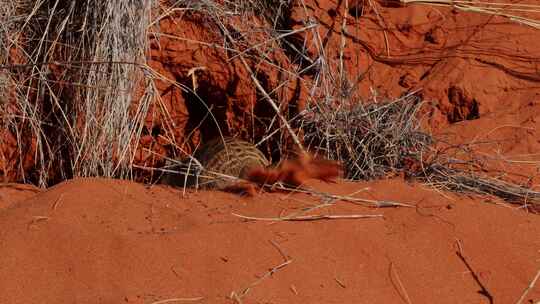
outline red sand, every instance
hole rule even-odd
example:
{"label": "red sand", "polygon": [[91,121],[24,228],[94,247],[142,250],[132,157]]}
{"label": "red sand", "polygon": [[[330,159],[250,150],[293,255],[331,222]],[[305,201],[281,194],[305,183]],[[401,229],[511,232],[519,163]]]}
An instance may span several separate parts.
{"label": "red sand", "polygon": [[[270,269],[290,260],[291,262],[254,286],[242,299],[243,303],[425,303],[488,303],[487,298],[479,293],[481,283],[497,303],[515,303],[540,267],[540,217],[490,200],[472,199],[439,193],[419,185],[393,180],[365,183],[316,184],[317,189],[334,193],[349,194],[367,186],[372,188],[356,195],[367,198],[411,203],[416,208],[372,209],[341,201],[309,214],[381,214],[382,218],[324,220],[296,222],[247,221],[232,214],[257,217],[276,217],[298,212],[300,208],[321,204],[320,198],[302,194],[264,194],[249,198],[218,192],[187,193],[183,199],[182,191],[165,186],[146,187],[137,183],[100,179],[67,181],[30,198],[24,198],[0,211],[2,253],[0,257],[0,303],[152,303],[165,299],[203,297],[199,303],[235,303],[229,297],[234,290],[238,295]],[[524,304],[540,300],[540,284],[527,294]],[[460,248],[471,269],[456,255]]]}
{"label": "red sand", "polygon": [[[540,144],[540,77],[537,70],[540,65],[540,43],[538,29],[514,22],[508,18],[459,10],[443,6],[416,5],[398,6],[395,1],[354,1],[306,0],[291,2],[288,26],[297,31],[289,38],[314,61],[323,56],[335,78],[339,75],[339,58],[343,54],[343,74],[348,76],[345,93],[352,99],[369,99],[375,92],[379,99],[385,96],[395,98],[406,92],[417,91],[426,102],[426,127],[438,135],[449,132],[459,134],[450,141],[454,144],[472,141],[499,141],[487,147],[484,143],[473,147],[498,158],[503,153],[508,159],[496,167],[507,166],[508,160],[519,161],[519,169],[509,169],[537,180]],[[275,116],[274,111],[260,95],[240,59],[223,49],[223,39],[216,24],[201,14],[178,11],[169,14],[159,22],[159,35],[150,34],[149,66],[162,76],[190,88],[194,83],[189,71],[197,70],[197,94],[211,109],[224,135],[236,135],[258,141],[272,131],[268,124]],[[203,139],[216,135],[216,122],[209,119],[202,121],[208,112],[193,97],[172,85],[169,81],[155,80],[161,98],[150,106],[145,132],[141,138],[135,160],[136,165],[149,167],[164,165],[163,156],[172,156],[173,146],[189,153]],[[287,54],[263,29],[261,16],[242,16],[231,16],[226,21],[234,31],[245,33],[238,46],[255,54],[245,58],[263,82],[266,90],[274,92],[284,110],[290,102],[290,119],[308,102],[318,102],[326,92],[312,92],[312,85],[319,79],[312,70],[297,77],[282,72],[305,70],[310,63],[299,64],[295,54]],[[0,177],[9,182],[19,182],[38,171],[35,146],[27,143],[25,151],[18,149],[15,133],[4,129],[0,134]],[[260,147],[266,152],[274,151],[281,136],[274,136]],[[301,30],[311,18],[317,22],[318,39],[314,39],[314,30]],[[504,3],[537,4],[537,1],[508,0]],[[517,12],[521,16],[539,19],[539,14]],[[52,177],[59,172],[51,172]]]}

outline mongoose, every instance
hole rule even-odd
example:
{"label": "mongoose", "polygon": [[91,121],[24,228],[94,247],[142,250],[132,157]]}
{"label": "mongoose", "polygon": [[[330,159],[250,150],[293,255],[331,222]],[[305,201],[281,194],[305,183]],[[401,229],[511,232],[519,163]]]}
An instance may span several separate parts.
{"label": "mongoose", "polygon": [[217,137],[207,142],[195,152],[194,157],[203,167],[198,169],[198,164],[192,163],[189,170],[185,160],[182,165],[175,166],[174,170],[183,173],[165,173],[162,179],[163,183],[176,186],[198,186],[205,189],[224,189],[236,183],[235,179],[227,178],[229,176],[245,179],[248,172],[252,169],[259,168],[263,169],[269,166],[269,162],[262,152],[254,145],[248,142],[234,138],[228,137]]}

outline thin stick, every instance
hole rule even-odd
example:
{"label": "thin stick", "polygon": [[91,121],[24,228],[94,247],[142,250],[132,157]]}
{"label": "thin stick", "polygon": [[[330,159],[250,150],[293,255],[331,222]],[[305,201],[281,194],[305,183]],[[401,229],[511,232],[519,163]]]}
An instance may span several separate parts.
{"label": "thin stick", "polygon": [[539,269],[535,276],[523,293],[519,299],[516,303],[517,304],[521,304],[524,299],[530,290],[533,288],[540,277],[540,269]]}
{"label": "thin stick", "polygon": [[283,258],[285,262],[289,260],[289,256],[286,254],[285,253],[279,245],[275,242],[271,240],[268,241],[276,248]]}
{"label": "thin stick", "polygon": [[345,289],[346,287],[347,286],[336,277],[333,279],[337,282],[339,286]]}
{"label": "thin stick", "polygon": [[235,300],[240,303],[241,303],[241,298],[248,294],[251,289],[252,288],[259,284],[265,279],[273,274],[279,270],[292,263],[292,260],[287,260],[286,262],[282,263],[277,266],[274,267],[267,272],[257,280],[241,291],[240,292],[232,291],[230,297],[230,298]]}
{"label": "thin stick", "polygon": [[412,303],[410,298],[397,272],[394,268],[394,265],[391,261],[390,266],[390,274],[391,280],[394,276],[397,281],[398,286],[395,287],[399,287],[399,295],[409,304],[411,304]]}
{"label": "thin stick", "polygon": [[300,32],[302,32],[318,26],[318,24],[313,24],[305,26],[305,27],[290,31],[287,32],[278,36],[266,40],[260,43],[254,45],[236,54],[227,60],[227,62],[229,62],[240,56],[242,56],[252,50],[266,44],[276,41],[280,40],[288,36],[294,35]]}
{"label": "thin stick", "polygon": [[367,215],[316,215],[300,216],[288,218],[287,217],[279,218],[268,218],[256,217],[246,216],[234,213],[230,213],[234,216],[249,220],[270,221],[307,221],[324,220],[347,219],[353,219],[374,218],[383,217],[383,214]]}
{"label": "thin stick", "polygon": [[63,193],[59,195],[59,196],[54,203],[53,202],[52,209],[53,211],[57,209],[57,208],[60,204],[62,198],[64,194]]}
{"label": "thin stick", "polygon": [[162,300],[150,303],[153,304],[161,304],[177,302],[192,302],[199,301],[204,299],[204,297],[197,297],[193,298],[174,298]]}
{"label": "thin stick", "polygon": [[478,285],[480,287],[480,291],[478,291],[480,294],[485,296],[488,300],[490,304],[493,304],[494,300],[492,295],[491,294],[483,284],[480,280],[478,276],[467,260],[463,254],[462,247],[459,241],[457,241],[458,249],[456,253],[460,259],[464,264],[466,267],[470,272],[474,280]]}
{"label": "thin stick", "polygon": [[[301,152],[306,152],[298,137],[294,132],[292,128],[285,117],[281,114],[279,108],[260,83],[242,55],[239,53],[239,58],[244,66],[244,67],[249,74],[252,80],[257,88],[263,95],[267,101],[271,106],[286,127],[298,148],[299,148]],[[234,41],[229,32],[225,27],[221,27],[223,31],[231,43],[235,42]]]}
{"label": "thin stick", "polygon": [[[281,185],[277,185],[277,189],[308,194],[313,194],[326,197],[330,199],[346,201],[355,204],[371,207],[383,208],[386,207],[407,207],[411,208],[415,207],[411,204],[389,201],[380,201],[362,198],[358,198],[350,196],[345,196],[316,191],[316,190],[301,188],[291,188]],[[365,188],[361,190],[362,192]]]}

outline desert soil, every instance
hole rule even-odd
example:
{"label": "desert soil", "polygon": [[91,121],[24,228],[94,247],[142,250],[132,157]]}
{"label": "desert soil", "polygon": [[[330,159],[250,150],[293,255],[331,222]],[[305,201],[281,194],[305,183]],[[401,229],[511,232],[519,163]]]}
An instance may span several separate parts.
{"label": "desert soil", "polygon": [[[183,303],[180,299],[197,303],[378,303],[491,303],[515,303],[535,276],[540,264],[540,217],[487,198],[474,198],[438,192],[424,186],[395,179],[368,183],[310,184],[316,190],[377,200],[389,200],[413,205],[409,207],[374,209],[339,200],[334,201],[307,194],[264,193],[250,198],[219,192],[188,192],[161,185],[151,187],[131,182],[101,179],[78,179],[63,183],[41,192],[30,189],[2,188],[0,279],[0,303]],[[311,215],[378,215],[370,218],[312,220],[308,221],[270,221],[264,220],[293,214],[320,204],[329,204],[307,213]],[[540,286],[536,285],[527,295],[523,303],[536,303],[540,298]],[[232,300],[230,295],[237,295],[241,300]]]}

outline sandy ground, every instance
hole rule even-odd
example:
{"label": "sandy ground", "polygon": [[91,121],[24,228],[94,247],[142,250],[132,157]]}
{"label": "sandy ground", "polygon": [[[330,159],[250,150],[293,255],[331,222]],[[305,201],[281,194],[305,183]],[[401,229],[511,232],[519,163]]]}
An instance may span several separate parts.
{"label": "sandy ground", "polygon": [[[0,187],[0,245],[2,249],[0,256],[0,303],[307,303],[516,303],[540,268],[540,217],[490,199],[475,198],[439,192],[398,179],[367,183],[310,184],[314,188],[328,193],[349,194],[368,199],[389,200],[412,204],[412,208],[370,208],[343,201],[330,201],[308,194],[265,193],[249,198],[221,192],[187,192],[162,185],[150,187],[130,182],[101,179],[81,179],[64,182],[43,192],[30,188]],[[373,218],[300,221],[266,221],[261,219],[281,217],[324,203],[332,203],[311,211],[310,215],[381,215]],[[540,283],[525,295],[523,303],[535,303],[540,300]],[[246,220],[238,215],[261,218],[257,220]]]}

